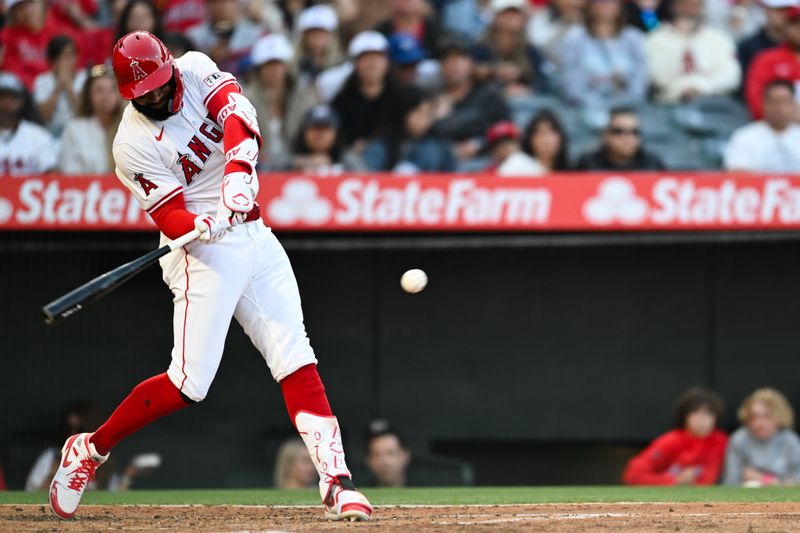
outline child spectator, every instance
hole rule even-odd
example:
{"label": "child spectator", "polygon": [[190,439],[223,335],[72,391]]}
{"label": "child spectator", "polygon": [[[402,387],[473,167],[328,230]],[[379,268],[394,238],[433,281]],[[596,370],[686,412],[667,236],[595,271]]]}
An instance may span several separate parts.
{"label": "child spectator", "polygon": [[46,48],[51,39],[58,34],[58,29],[46,15],[43,0],[5,0],[6,16],[6,24],[0,35],[0,42],[3,50],[0,71],[13,73],[24,85],[26,89],[32,90],[35,77],[44,72],[49,68],[46,55]]}
{"label": "child spectator", "polygon": [[764,88],[763,104],[764,119],[747,125],[735,130],[724,152],[724,165],[727,170],[738,171],[788,173],[800,173],[800,154],[797,149],[800,144],[800,126],[794,120],[797,109],[794,84],[785,80],[774,80]]}
{"label": "child spectator", "polygon": [[0,176],[25,176],[41,174],[53,170],[56,164],[57,156],[54,139],[45,128],[23,119],[26,95],[21,81],[11,73],[0,73]]}
{"label": "child spectator", "polygon": [[733,433],[726,453],[724,481],[726,485],[766,486],[773,485],[794,485],[800,482],[800,437],[793,431],[794,421],[793,410],[785,397],[775,389],[763,388],[757,390],[745,399],[738,412],[738,417],[743,426]]}
{"label": "child spectator", "polygon": [[81,90],[86,79],[86,71],[78,68],[77,61],[78,57],[75,42],[69,37],[62,35],[58,35],[49,42],[47,48],[47,58],[51,69],[36,77],[34,84],[33,97],[39,113],[54,136],[59,137],[68,120],[75,115]]}
{"label": "child spectator", "polygon": [[543,59],[534,46],[526,43],[525,28],[527,21],[526,0],[492,0],[488,8],[493,18],[483,41],[471,51],[476,63],[476,75],[483,80],[491,80],[498,83],[504,90],[507,95],[524,95],[532,92],[542,92],[546,90],[546,79],[542,69]]}
{"label": "child spectator", "polygon": [[545,173],[570,170],[568,138],[566,132],[556,115],[551,110],[542,110],[533,117],[529,123],[523,136],[523,150],[537,161]]}
{"label": "child spectator", "polygon": [[670,103],[688,101],[700,95],[722,95],[730,93],[738,87],[741,76],[740,68],[735,55],[735,45],[731,37],[703,22],[703,0],[674,0],[670,23],[663,24],[648,35],[645,46],[647,67],[659,101]]}
{"label": "child spectator", "polygon": [[374,478],[375,485],[379,487],[403,487],[408,485],[408,477],[407,472],[411,459],[411,454],[400,435],[391,428],[385,420],[376,420],[371,423],[366,446],[367,455],[366,460],[367,465]]}
{"label": "child spectator", "polygon": [[206,21],[188,30],[187,35],[197,48],[208,55],[219,67],[223,71],[238,75],[240,71],[240,62],[248,56],[250,50],[262,33],[261,27],[243,16],[241,4],[238,0],[206,0],[208,17]]}
{"label": "child spectator", "polygon": [[487,144],[492,159],[492,163],[488,170],[500,176],[529,177],[540,175],[544,173],[543,167],[534,159],[523,151],[520,140],[520,133],[514,123],[509,121],[501,121],[490,127],[487,133]]}
{"label": "child spectator", "polygon": [[430,133],[435,136],[453,142],[455,156],[462,163],[472,159],[485,147],[485,138],[488,128],[494,123],[510,119],[509,109],[501,94],[488,84],[476,84],[473,79],[474,67],[469,44],[460,39],[447,37],[440,46],[443,87],[441,94],[435,99],[434,112],[435,121],[431,128]]}
{"label": "child spectator", "polygon": [[316,486],[319,476],[304,444],[298,437],[286,440],[280,447],[275,460],[274,481],[275,488],[283,490],[306,489]]}
{"label": "child spectator", "polygon": [[642,32],[625,24],[621,0],[589,0],[585,15],[585,25],[576,29],[562,42],[564,47],[561,86],[566,97],[571,101],[583,106],[608,107],[622,103],[635,103],[645,99],[648,86],[648,76],[645,68],[644,39]]}
{"label": "child spectator", "polygon": [[133,31],[147,31],[161,38],[163,33],[161,23],[161,19],[153,3],[149,0],[130,0],[125,6],[121,12],[119,17],[117,33],[117,39]]}
{"label": "child spectator", "polygon": [[638,115],[633,109],[621,107],[611,110],[608,123],[602,135],[602,144],[597,150],[581,157],[577,166],[577,170],[602,171],[664,170],[665,166],[657,156],[646,151],[642,145],[640,125]]}
{"label": "child spectator", "polygon": [[676,404],[675,428],[656,439],[643,451],[630,461],[623,475],[624,483],[631,485],[712,485],[716,483],[721,473],[727,439],[726,435],[716,427],[722,414],[722,401],[716,393],[696,386],[682,394]]}
{"label": "child spectator", "polygon": [[758,120],[763,117],[762,99],[764,92],[764,87],[771,81],[777,78],[785,79],[793,83],[800,81],[800,61],[797,56],[800,51],[800,7],[792,7],[785,10],[786,23],[784,29],[785,44],[779,47],[766,50],[756,55],[747,73],[745,84],[745,95],[748,106],[754,118]]}
{"label": "child spectator", "polygon": [[80,95],[77,117],[68,122],[63,133],[59,170],[65,174],[101,174],[113,172],[114,168],[111,146],[122,114],[122,103],[119,96],[114,75],[103,65],[93,67]]}
{"label": "child spectator", "polygon": [[363,162],[359,156],[351,151],[344,150],[339,131],[340,121],[335,111],[327,105],[317,105],[310,109],[303,120],[302,127],[294,145],[291,169],[318,175],[338,175],[345,171],[362,171],[366,170]]}
{"label": "child spectator", "polygon": [[739,42],[737,48],[737,54],[741,67],[743,77],[746,77],[751,63],[757,54],[765,50],[779,46],[785,40],[784,33],[786,22],[786,8],[797,5],[796,0],[762,0],[765,14],[765,22],[755,34]]}

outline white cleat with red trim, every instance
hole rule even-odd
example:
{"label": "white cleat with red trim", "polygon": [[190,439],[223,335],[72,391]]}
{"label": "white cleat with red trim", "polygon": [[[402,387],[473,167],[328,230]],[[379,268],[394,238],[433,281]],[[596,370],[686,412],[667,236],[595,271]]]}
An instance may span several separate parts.
{"label": "white cleat with red trim", "polygon": [[94,447],[89,441],[91,433],[83,433],[69,437],[62,449],[61,461],[50,486],[49,499],[52,511],[60,518],[69,519],[74,516],[86,487],[94,478],[95,470],[107,460],[110,454],[99,455]]}
{"label": "white cleat with red trim", "polygon": [[302,411],[295,416],[295,424],[309,452],[311,458],[320,476],[320,493],[326,512],[326,517],[337,520],[349,520],[353,521],[370,520],[373,509],[366,497],[357,491],[352,481],[352,477],[346,465],[339,426],[336,418],[316,415]]}

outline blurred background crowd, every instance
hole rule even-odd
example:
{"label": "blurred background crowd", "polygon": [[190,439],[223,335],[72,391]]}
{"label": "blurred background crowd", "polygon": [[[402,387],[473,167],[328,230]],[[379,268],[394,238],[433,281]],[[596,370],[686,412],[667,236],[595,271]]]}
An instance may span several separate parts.
{"label": "blurred background crowd", "polygon": [[800,170],[797,82],[800,78],[800,2],[793,0],[179,0],[4,0],[0,46],[0,174],[21,176],[52,171],[67,174],[107,173],[113,170],[109,147],[123,108],[107,61],[115,39],[132,30],[148,30],[163,39],[177,57],[195,49],[206,53],[224,70],[234,73],[258,111],[261,130],[267,141],[261,160],[261,170],[288,170],[333,175],[346,171],[389,171],[397,173],[480,171],[512,176],[571,170],[725,170],[788,173]]}

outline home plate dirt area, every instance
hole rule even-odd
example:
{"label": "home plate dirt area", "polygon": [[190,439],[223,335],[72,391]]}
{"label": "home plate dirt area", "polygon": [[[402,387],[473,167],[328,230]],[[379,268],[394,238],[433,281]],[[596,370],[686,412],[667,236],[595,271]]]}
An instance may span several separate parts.
{"label": "home plate dirt area", "polygon": [[0,531],[211,531],[216,532],[265,531],[321,531],[346,529],[419,532],[458,531],[610,531],[640,532],[661,531],[787,532],[800,531],[800,503],[598,503],[594,504],[481,505],[443,506],[378,506],[372,521],[360,523],[331,522],[323,518],[321,508],[316,506],[192,505],[88,505],[81,508],[77,519],[60,522],[45,505],[0,505]]}

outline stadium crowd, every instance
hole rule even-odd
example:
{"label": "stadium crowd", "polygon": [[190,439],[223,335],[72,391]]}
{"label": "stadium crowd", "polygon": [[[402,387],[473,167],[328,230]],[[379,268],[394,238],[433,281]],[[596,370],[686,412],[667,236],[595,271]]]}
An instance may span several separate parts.
{"label": "stadium crowd", "polygon": [[113,172],[110,147],[123,108],[108,61],[114,41],[131,30],[147,30],[162,38],[177,57],[194,49],[208,54],[222,69],[234,73],[256,108],[266,143],[261,162],[261,170],[288,170],[333,175],[346,171],[389,171],[404,175],[422,172],[482,171],[512,176],[571,170],[721,169],[763,172],[800,172],[797,82],[800,78],[800,0],[171,0],[5,0],[0,39],[0,174],[20,176],[54,171],[65,175]]}

